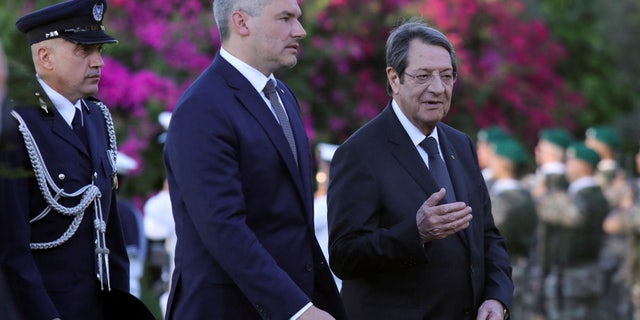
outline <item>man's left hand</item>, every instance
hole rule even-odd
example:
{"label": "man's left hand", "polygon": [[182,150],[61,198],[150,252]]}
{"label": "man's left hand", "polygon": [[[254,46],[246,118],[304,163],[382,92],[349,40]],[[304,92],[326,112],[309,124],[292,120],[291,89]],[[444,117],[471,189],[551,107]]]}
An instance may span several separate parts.
{"label": "man's left hand", "polygon": [[483,302],[479,309],[478,313],[477,320],[504,320],[506,315],[505,309],[501,302],[494,300],[490,299]]}

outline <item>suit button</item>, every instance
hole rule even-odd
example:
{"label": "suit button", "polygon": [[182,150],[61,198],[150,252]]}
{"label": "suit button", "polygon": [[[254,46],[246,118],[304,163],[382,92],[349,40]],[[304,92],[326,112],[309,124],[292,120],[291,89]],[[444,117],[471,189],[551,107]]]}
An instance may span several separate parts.
{"label": "suit button", "polygon": [[306,270],[306,271],[310,272],[314,269],[313,268],[311,264],[306,264],[305,268]]}
{"label": "suit button", "polygon": [[58,175],[58,179],[60,180],[64,180],[66,178],[65,174],[61,173]]}

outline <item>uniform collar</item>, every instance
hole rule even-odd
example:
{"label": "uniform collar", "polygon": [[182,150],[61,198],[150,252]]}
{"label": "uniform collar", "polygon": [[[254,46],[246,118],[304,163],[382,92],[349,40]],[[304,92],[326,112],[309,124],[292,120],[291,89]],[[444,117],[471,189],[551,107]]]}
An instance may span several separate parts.
{"label": "uniform collar", "polygon": [[40,76],[36,74],[36,77],[46,94],[55,107],[62,116],[67,124],[71,126],[72,121],[75,114],[75,108],[80,108],[81,104],[81,100],[79,100],[74,104],[72,103],[66,98],[49,86]]}

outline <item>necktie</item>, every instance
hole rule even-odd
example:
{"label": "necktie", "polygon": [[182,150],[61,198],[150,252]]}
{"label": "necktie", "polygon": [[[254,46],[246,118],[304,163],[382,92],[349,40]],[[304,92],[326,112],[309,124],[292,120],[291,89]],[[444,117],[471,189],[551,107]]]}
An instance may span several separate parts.
{"label": "necktie", "polygon": [[284,134],[287,140],[293,154],[295,160],[297,165],[297,157],[296,146],[291,126],[284,109],[278,98],[274,81],[274,80],[269,79],[263,90],[269,100],[275,112]]}
{"label": "necktie", "polygon": [[88,140],[85,128],[83,126],[83,122],[81,109],[79,108],[75,108],[75,114],[72,121],[72,125],[74,133],[77,135],[85,146],[88,147]]}
{"label": "necktie", "polygon": [[429,171],[440,187],[444,187],[446,191],[445,199],[447,203],[455,202],[455,196],[454,191],[446,165],[440,156],[437,141],[432,137],[426,137],[419,145],[427,152],[429,160]]}

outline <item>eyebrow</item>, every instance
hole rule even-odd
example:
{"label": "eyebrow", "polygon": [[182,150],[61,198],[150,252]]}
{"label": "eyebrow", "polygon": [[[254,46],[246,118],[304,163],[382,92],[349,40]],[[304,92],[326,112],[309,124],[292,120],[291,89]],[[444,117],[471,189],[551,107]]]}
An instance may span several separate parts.
{"label": "eyebrow", "polygon": [[293,12],[285,10],[284,10],[279,13],[275,15],[279,17],[283,16],[290,17],[295,17],[301,16]]}

